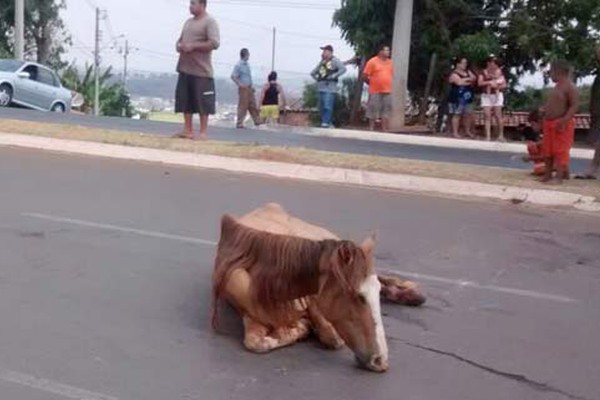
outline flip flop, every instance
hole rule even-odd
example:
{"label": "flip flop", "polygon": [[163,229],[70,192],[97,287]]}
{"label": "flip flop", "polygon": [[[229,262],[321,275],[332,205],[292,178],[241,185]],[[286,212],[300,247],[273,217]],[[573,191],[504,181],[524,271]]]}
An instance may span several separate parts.
{"label": "flip flop", "polygon": [[585,175],[577,175],[576,174],[575,179],[582,180],[597,180],[597,177],[593,175],[587,174],[583,174]]}

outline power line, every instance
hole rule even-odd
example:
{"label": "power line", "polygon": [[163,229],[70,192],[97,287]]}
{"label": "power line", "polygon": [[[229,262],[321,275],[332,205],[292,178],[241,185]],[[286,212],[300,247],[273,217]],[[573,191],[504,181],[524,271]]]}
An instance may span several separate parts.
{"label": "power line", "polygon": [[338,5],[321,3],[312,3],[285,1],[277,1],[273,2],[264,0],[221,0],[217,1],[213,1],[210,5],[232,5],[243,6],[266,7],[271,7],[300,9],[319,10],[334,10],[338,8]]}
{"label": "power line", "polygon": [[[137,46],[137,48],[139,51],[147,56],[156,58],[160,59],[164,59],[175,60],[177,56],[175,55],[153,50],[146,48]],[[278,69],[278,73],[279,72],[296,75],[308,76],[308,72],[295,71],[287,70],[282,70]],[[235,67],[236,63],[227,62],[213,61],[214,64],[219,65],[230,67]],[[263,70],[268,70],[272,69],[268,66],[260,65],[254,65],[255,68]]]}
{"label": "power line", "polygon": [[116,41],[117,40],[117,36],[115,35],[113,27],[108,12],[105,13],[104,23],[110,37],[112,41]]}
{"label": "power line", "polygon": [[[280,33],[291,36],[295,36],[300,38],[309,39],[317,39],[325,41],[332,41],[345,42],[342,38],[325,37],[317,35],[312,35],[301,32],[296,31],[282,30],[278,29],[278,33]],[[222,20],[240,25],[244,25],[246,26],[271,32],[273,27],[260,24],[252,23],[224,17],[219,16],[217,20]]]}

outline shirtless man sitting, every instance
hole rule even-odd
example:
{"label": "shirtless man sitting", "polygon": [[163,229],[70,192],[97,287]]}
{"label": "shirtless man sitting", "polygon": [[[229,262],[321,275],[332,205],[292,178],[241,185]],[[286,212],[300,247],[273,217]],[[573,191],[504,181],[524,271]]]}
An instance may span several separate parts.
{"label": "shirtless man sitting", "polygon": [[578,109],[579,101],[577,89],[571,78],[571,66],[565,61],[560,60],[552,62],[550,73],[551,78],[556,85],[550,94],[544,110],[543,135],[543,151],[545,159],[545,172],[541,182],[552,182],[553,169],[556,169],[556,183],[562,183],[563,178],[569,178],[570,151],[574,141],[575,125],[574,117]]}

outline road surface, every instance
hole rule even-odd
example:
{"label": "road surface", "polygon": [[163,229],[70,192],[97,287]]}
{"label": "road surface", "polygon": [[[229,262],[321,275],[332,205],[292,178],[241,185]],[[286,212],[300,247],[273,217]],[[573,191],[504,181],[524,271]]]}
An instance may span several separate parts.
{"label": "road surface", "polygon": [[[600,399],[600,350],[598,335],[600,328],[600,220],[597,216],[494,203],[484,203],[337,186],[329,186],[157,165],[0,148],[0,398],[14,400],[140,400],[241,399],[516,400]],[[378,229],[377,268],[403,273],[423,283],[429,302],[419,310],[384,304],[383,310],[390,351],[390,372],[380,375],[356,369],[351,351],[327,352],[311,341],[267,355],[253,355],[243,350],[239,320],[226,307],[222,314],[224,334],[215,334],[208,327],[211,271],[221,215],[226,212],[239,215],[269,201],[280,202],[293,213],[358,241]]]}
{"label": "road surface", "polygon": [[[339,138],[316,137],[297,134],[283,131],[277,132],[249,129],[241,131],[233,128],[212,127],[211,132],[211,137],[219,140],[246,143],[254,143],[284,146],[302,147],[319,150],[357,154],[376,155],[416,160],[435,161],[517,169],[531,169],[530,165],[521,161],[514,153],[504,152],[495,152],[390,143]],[[159,135],[171,135],[182,129],[178,124],[162,122],[129,119],[110,117],[97,117],[85,115],[48,113],[23,109],[11,108],[0,108],[0,119],[6,118],[30,121],[75,124],[89,127],[140,132]],[[575,172],[584,170],[587,164],[586,160],[572,159],[572,168]]]}

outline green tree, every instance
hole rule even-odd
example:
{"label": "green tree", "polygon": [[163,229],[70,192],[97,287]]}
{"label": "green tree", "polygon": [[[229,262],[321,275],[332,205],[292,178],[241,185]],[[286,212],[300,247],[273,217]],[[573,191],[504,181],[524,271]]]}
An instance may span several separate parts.
{"label": "green tree", "polygon": [[[502,11],[492,2],[481,0],[426,0],[415,2],[411,43],[411,53],[408,88],[410,92],[418,97],[423,93],[427,79],[431,55],[436,52],[440,60],[449,60],[456,55],[453,45],[455,40],[462,35],[474,34],[483,30],[486,26],[486,18],[472,18],[470,10],[477,9],[479,13],[497,16]],[[334,14],[333,23],[341,29],[343,36],[355,49],[360,56],[368,58],[374,55],[379,44],[392,44],[395,7],[396,1],[386,0],[342,0],[342,7]],[[448,66],[448,62],[442,62],[436,67],[433,91],[438,93],[442,88],[441,83],[444,70]]]}
{"label": "green tree", "polygon": [[568,1],[552,0],[517,0],[511,2],[503,23],[499,25],[498,34],[502,45],[506,50],[504,56],[508,65],[517,70],[517,74],[534,71],[556,58],[564,58],[572,63],[578,76],[586,76],[595,69],[594,50],[600,38],[600,2],[596,0],[572,0]]}
{"label": "green tree", "polygon": [[129,95],[121,83],[115,83],[106,88],[101,91],[100,95],[101,113],[106,116],[114,116],[132,118],[134,110]]}
{"label": "green tree", "polygon": [[[67,65],[62,59],[66,51],[66,47],[71,44],[71,40],[60,14],[66,7],[66,0],[26,0],[25,15],[25,53],[37,61],[59,70]],[[11,54],[13,50],[14,22],[14,0],[0,0],[0,51]]]}
{"label": "green tree", "polygon": [[490,54],[499,54],[501,51],[501,46],[496,36],[489,31],[485,30],[477,33],[459,36],[453,43],[452,48],[452,53],[461,56],[467,57],[473,66],[483,66]]}
{"label": "green tree", "polygon": [[[555,58],[564,58],[572,62],[579,77],[589,74],[594,68],[594,48],[600,38],[600,1],[594,0],[416,0],[414,10],[408,87],[412,95],[418,97],[422,95],[427,77],[431,55],[436,52],[442,62],[436,67],[433,94],[444,93],[445,75],[449,70],[453,57],[462,54],[479,63],[492,51],[506,61],[512,83],[525,72],[533,72]],[[342,0],[341,8],[334,13],[333,24],[341,29],[344,37],[362,58],[373,55],[379,43],[391,43],[396,2],[392,0]]]}

